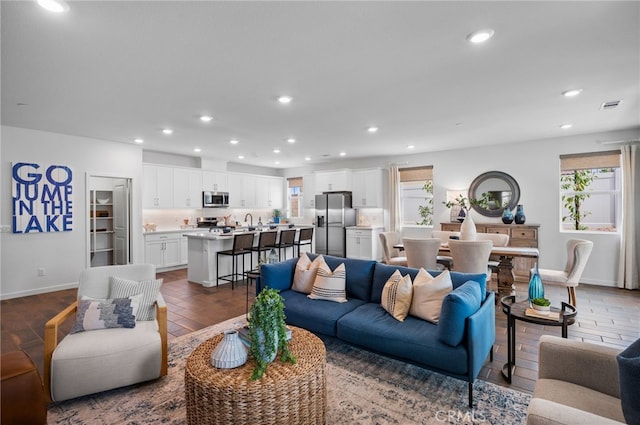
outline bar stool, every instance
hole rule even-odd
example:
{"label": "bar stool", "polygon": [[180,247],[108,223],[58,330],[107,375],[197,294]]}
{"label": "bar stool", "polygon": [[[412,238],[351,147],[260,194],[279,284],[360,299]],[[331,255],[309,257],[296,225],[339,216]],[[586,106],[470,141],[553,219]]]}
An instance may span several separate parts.
{"label": "bar stool", "polygon": [[279,240],[277,245],[278,251],[278,257],[279,261],[283,261],[282,260],[281,250],[284,249],[284,258],[286,261],[286,249],[290,247],[295,251],[295,244],[294,246],[296,231],[295,229],[289,229],[287,230],[281,230]]}
{"label": "bar stool", "polygon": [[294,242],[294,245],[297,246],[298,254],[298,258],[300,255],[300,250],[302,245],[309,245],[312,249],[312,243],[314,228],[302,228],[300,230],[298,240]]}
{"label": "bar stool", "polygon": [[[277,248],[276,242],[277,238],[277,231],[262,231],[259,236],[258,246],[252,247],[251,250],[253,252],[258,252],[258,264],[262,252],[268,251],[273,248]],[[251,258],[251,268],[253,271],[253,255]]]}
{"label": "bar stool", "polygon": [[[217,288],[219,280],[231,281],[233,291],[234,288],[235,276],[241,276],[243,280],[246,272],[244,260],[246,254],[252,254],[253,241],[254,237],[254,233],[237,233],[234,237],[232,250],[228,250],[218,251],[216,257],[216,274],[217,278],[216,285]],[[220,255],[232,256],[232,274],[219,276],[219,261]],[[238,273],[237,263],[238,257],[242,257],[242,273]]]}

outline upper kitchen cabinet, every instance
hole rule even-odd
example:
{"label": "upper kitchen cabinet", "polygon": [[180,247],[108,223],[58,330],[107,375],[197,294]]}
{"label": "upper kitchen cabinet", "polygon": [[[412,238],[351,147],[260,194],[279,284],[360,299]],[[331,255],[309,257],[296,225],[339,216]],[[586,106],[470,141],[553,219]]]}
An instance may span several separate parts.
{"label": "upper kitchen cabinet", "polygon": [[228,176],[226,172],[203,171],[202,174],[202,190],[206,191],[223,192],[227,192],[229,188],[228,185]]}
{"label": "upper kitchen cabinet", "polygon": [[202,192],[203,188],[202,179],[202,173],[200,170],[190,169],[174,168],[173,173],[173,208],[202,208]]}
{"label": "upper kitchen cabinet", "polygon": [[307,209],[315,209],[315,183],[316,179],[314,174],[303,175],[303,208]]}
{"label": "upper kitchen cabinet", "polygon": [[256,176],[236,173],[228,173],[229,203],[229,207],[234,208],[256,208]]}
{"label": "upper kitchen cabinet", "polygon": [[279,209],[283,208],[283,200],[284,198],[283,193],[284,179],[280,177],[260,176],[256,176],[256,208],[272,208]]}
{"label": "upper kitchen cabinet", "polygon": [[369,169],[365,170],[354,170],[352,173],[352,193],[353,207],[360,208],[368,207],[371,208],[378,208],[383,207],[383,173],[381,169]]}
{"label": "upper kitchen cabinet", "polygon": [[315,194],[319,194],[328,191],[352,191],[351,182],[351,170],[341,170],[339,171],[324,171],[315,173]]}
{"label": "upper kitchen cabinet", "polygon": [[174,169],[170,167],[160,166],[145,164],[143,167],[143,208],[173,208],[173,174]]}

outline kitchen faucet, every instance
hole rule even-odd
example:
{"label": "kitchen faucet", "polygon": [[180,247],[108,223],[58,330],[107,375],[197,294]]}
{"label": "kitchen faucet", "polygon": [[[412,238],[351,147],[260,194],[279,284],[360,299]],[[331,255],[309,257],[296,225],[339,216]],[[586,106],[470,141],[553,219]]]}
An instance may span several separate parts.
{"label": "kitchen faucet", "polygon": [[249,213],[247,213],[244,218],[244,222],[245,222],[247,221],[247,217],[250,217],[251,221],[250,222],[250,226],[253,226],[253,218],[251,214]]}

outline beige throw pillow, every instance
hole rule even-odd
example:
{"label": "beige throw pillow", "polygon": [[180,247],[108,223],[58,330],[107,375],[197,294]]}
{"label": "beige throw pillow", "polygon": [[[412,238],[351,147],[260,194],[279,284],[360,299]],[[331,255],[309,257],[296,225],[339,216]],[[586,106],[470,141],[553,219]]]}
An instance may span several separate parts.
{"label": "beige throw pillow", "polygon": [[312,262],[309,258],[306,253],[302,253],[295,267],[292,290],[306,294],[310,294],[312,290],[318,269],[322,263],[325,263],[322,255],[318,255]]}
{"label": "beige throw pillow", "polygon": [[386,282],[382,292],[381,302],[381,306],[397,320],[402,321],[407,317],[411,305],[412,295],[412,283],[410,275],[402,276],[399,270],[396,270]]}
{"label": "beige throw pillow", "polygon": [[311,293],[307,297],[311,299],[324,300],[338,302],[342,303],[347,302],[346,293],[346,271],[344,263],[341,264],[332,272],[324,260],[323,260],[317,270],[316,276]]}
{"label": "beige throw pillow", "polygon": [[450,273],[447,269],[434,278],[425,270],[421,267],[414,281],[413,288],[413,297],[409,313],[411,315],[434,323],[438,323],[443,300],[446,295],[453,290]]}

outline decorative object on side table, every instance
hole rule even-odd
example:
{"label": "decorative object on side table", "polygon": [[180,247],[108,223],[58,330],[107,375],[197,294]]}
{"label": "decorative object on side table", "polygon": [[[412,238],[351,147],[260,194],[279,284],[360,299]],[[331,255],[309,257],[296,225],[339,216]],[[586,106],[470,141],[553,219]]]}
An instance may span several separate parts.
{"label": "decorative object on side table", "polygon": [[532,274],[530,280],[528,287],[528,297],[530,302],[533,302],[534,299],[540,298],[544,298],[544,288],[543,283],[538,271],[538,267],[537,262]]}
{"label": "decorative object on side table", "polygon": [[505,207],[502,216],[502,222],[505,224],[509,224],[513,223],[514,219],[514,216],[511,210],[507,207]]}
{"label": "decorative object on side table", "polygon": [[477,236],[477,230],[474,222],[472,218],[470,213],[466,215],[466,217],[460,227],[460,240],[476,240]]}
{"label": "decorative object on side table", "polygon": [[242,343],[239,338],[238,331],[234,330],[224,332],[223,340],[216,346],[211,355],[211,364],[215,367],[225,369],[238,367],[246,363],[248,356],[247,349]]}
{"label": "decorative object on side table", "polygon": [[274,360],[279,349],[281,353],[281,361],[296,364],[296,359],[289,350],[288,345],[284,311],[284,302],[278,291],[272,288],[265,288],[258,295],[251,307],[249,321],[249,333],[251,341],[250,351],[257,365],[252,372],[251,379],[256,380],[261,378],[265,372],[269,363]]}
{"label": "decorative object on side table", "polygon": [[517,207],[515,217],[515,223],[518,224],[524,224],[526,220],[526,217],[523,208],[523,204],[518,204]]}
{"label": "decorative object on side table", "polygon": [[549,300],[545,298],[540,297],[536,298],[535,298],[531,301],[531,305],[533,309],[543,314],[548,314],[550,311],[551,304]]}

